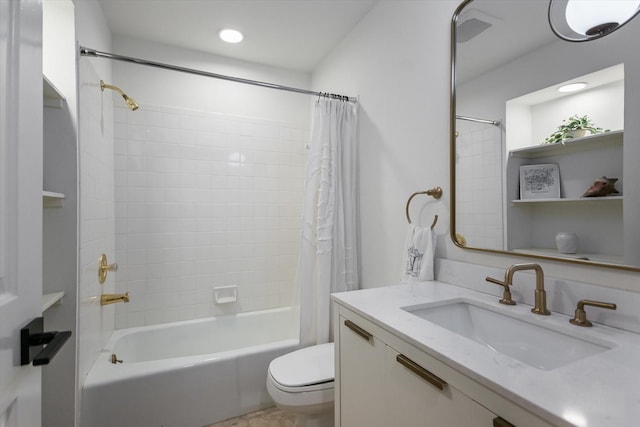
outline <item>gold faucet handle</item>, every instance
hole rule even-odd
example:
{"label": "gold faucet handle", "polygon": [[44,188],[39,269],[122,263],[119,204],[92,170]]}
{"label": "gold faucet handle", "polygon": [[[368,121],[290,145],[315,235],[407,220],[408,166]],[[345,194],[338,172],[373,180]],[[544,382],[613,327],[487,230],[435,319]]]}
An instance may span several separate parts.
{"label": "gold faucet handle", "polygon": [[117,263],[109,264],[107,258],[106,254],[102,254],[99,259],[98,266],[98,276],[100,284],[104,284],[106,280],[109,270],[114,272],[118,270],[118,266]]}
{"label": "gold faucet handle", "polygon": [[499,301],[499,303],[507,305],[516,305],[516,302],[512,300],[512,296],[510,291],[509,286],[506,282],[498,280],[494,278],[490,277],[486,277],[486,281],[504,287],[503,297]]}
{"label": "gold faucet handle", "polygon": [[575,312],[574,318],[570,319],[570,323],[580,326],[588,327],[592,327],[592,322],[586,318],[586,312],[583,307],[587,305],[591,306],[608,309],[614,310],[617,308],[616,304],[590,300],[580,300],[577,305]]}

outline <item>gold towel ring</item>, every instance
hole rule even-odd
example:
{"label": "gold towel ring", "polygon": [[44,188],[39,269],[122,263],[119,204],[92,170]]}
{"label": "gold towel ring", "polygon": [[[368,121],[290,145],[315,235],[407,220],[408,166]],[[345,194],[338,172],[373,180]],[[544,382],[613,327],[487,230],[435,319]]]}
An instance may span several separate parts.
{"label": "gold towel ring", "polygon": [[[408,200],[406,206],[406,216],[409,224],[412,223],[409,212],[410,203],[415,196],[425,194],[433,197],[436,199],[441,199],[443,191],[441,187],[438,186],[426,191],[416,192],[411,195]],[[432,230],[435,226],[438,219],[438,215],[434,215],[434,220],[431,226]]]}

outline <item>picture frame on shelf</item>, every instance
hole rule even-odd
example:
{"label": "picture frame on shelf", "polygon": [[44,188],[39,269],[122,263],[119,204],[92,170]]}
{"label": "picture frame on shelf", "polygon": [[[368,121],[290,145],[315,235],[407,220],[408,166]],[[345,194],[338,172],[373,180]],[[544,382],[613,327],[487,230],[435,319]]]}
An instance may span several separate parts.
{"label": "picture frame on shelf", "polygon": [[560,199],[560,177],[558,164],[536,164],[534,165],[524,165],[520,166],[520,196],[521,200],[541,199]]}

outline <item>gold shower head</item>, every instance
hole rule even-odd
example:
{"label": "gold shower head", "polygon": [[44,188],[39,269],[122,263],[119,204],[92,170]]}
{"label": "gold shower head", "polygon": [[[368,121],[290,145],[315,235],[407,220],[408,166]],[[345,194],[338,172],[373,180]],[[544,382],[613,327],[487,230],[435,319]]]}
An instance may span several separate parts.
{"label": "gold shower head", "polygon": [[105,85],[104,81],[100,80],[100,87],[103,92],[105,88],[113,90],[119,93],[123,98],[128,108],[132,110],[133,111],[138,110],[139,106],[133,98],[131,98],[124,93],[121,89],[115,86],[106,84]]}

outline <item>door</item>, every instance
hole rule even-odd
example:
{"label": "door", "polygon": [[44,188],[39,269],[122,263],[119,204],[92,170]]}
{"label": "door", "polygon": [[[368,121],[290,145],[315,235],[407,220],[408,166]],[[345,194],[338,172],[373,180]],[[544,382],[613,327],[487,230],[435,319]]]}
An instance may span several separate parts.
{"label": "door", "polygon": [[[495,415],[429,371],[423,366],[399,353],[391,347],[386,347],[387,380],[386,397],[387,410],[384,415],[388,418],[385,425],[399,427],[434,426],[432,427],[451,426],[488,427],[493,425]],[[428,355],[421,362],[428,360]]]}
{"label": "door", "polygon": [[41,368],[30,365],[20,366],[20,329],[33,319],[41,315],[42,277],[42,15],[40,0],[0,0],[0,427],[37,426],[41,424]]}
{"label": "door", "polygon": [[342,427],[355,427],[359,426],[376,427],[384,426],[384,401],[383,391],[385,387],[385,343],[362,328],[364,322],[357,318],[353,322],[340,316],[339,335],[340,357],[339,361],[340,377],[340,421]]}

